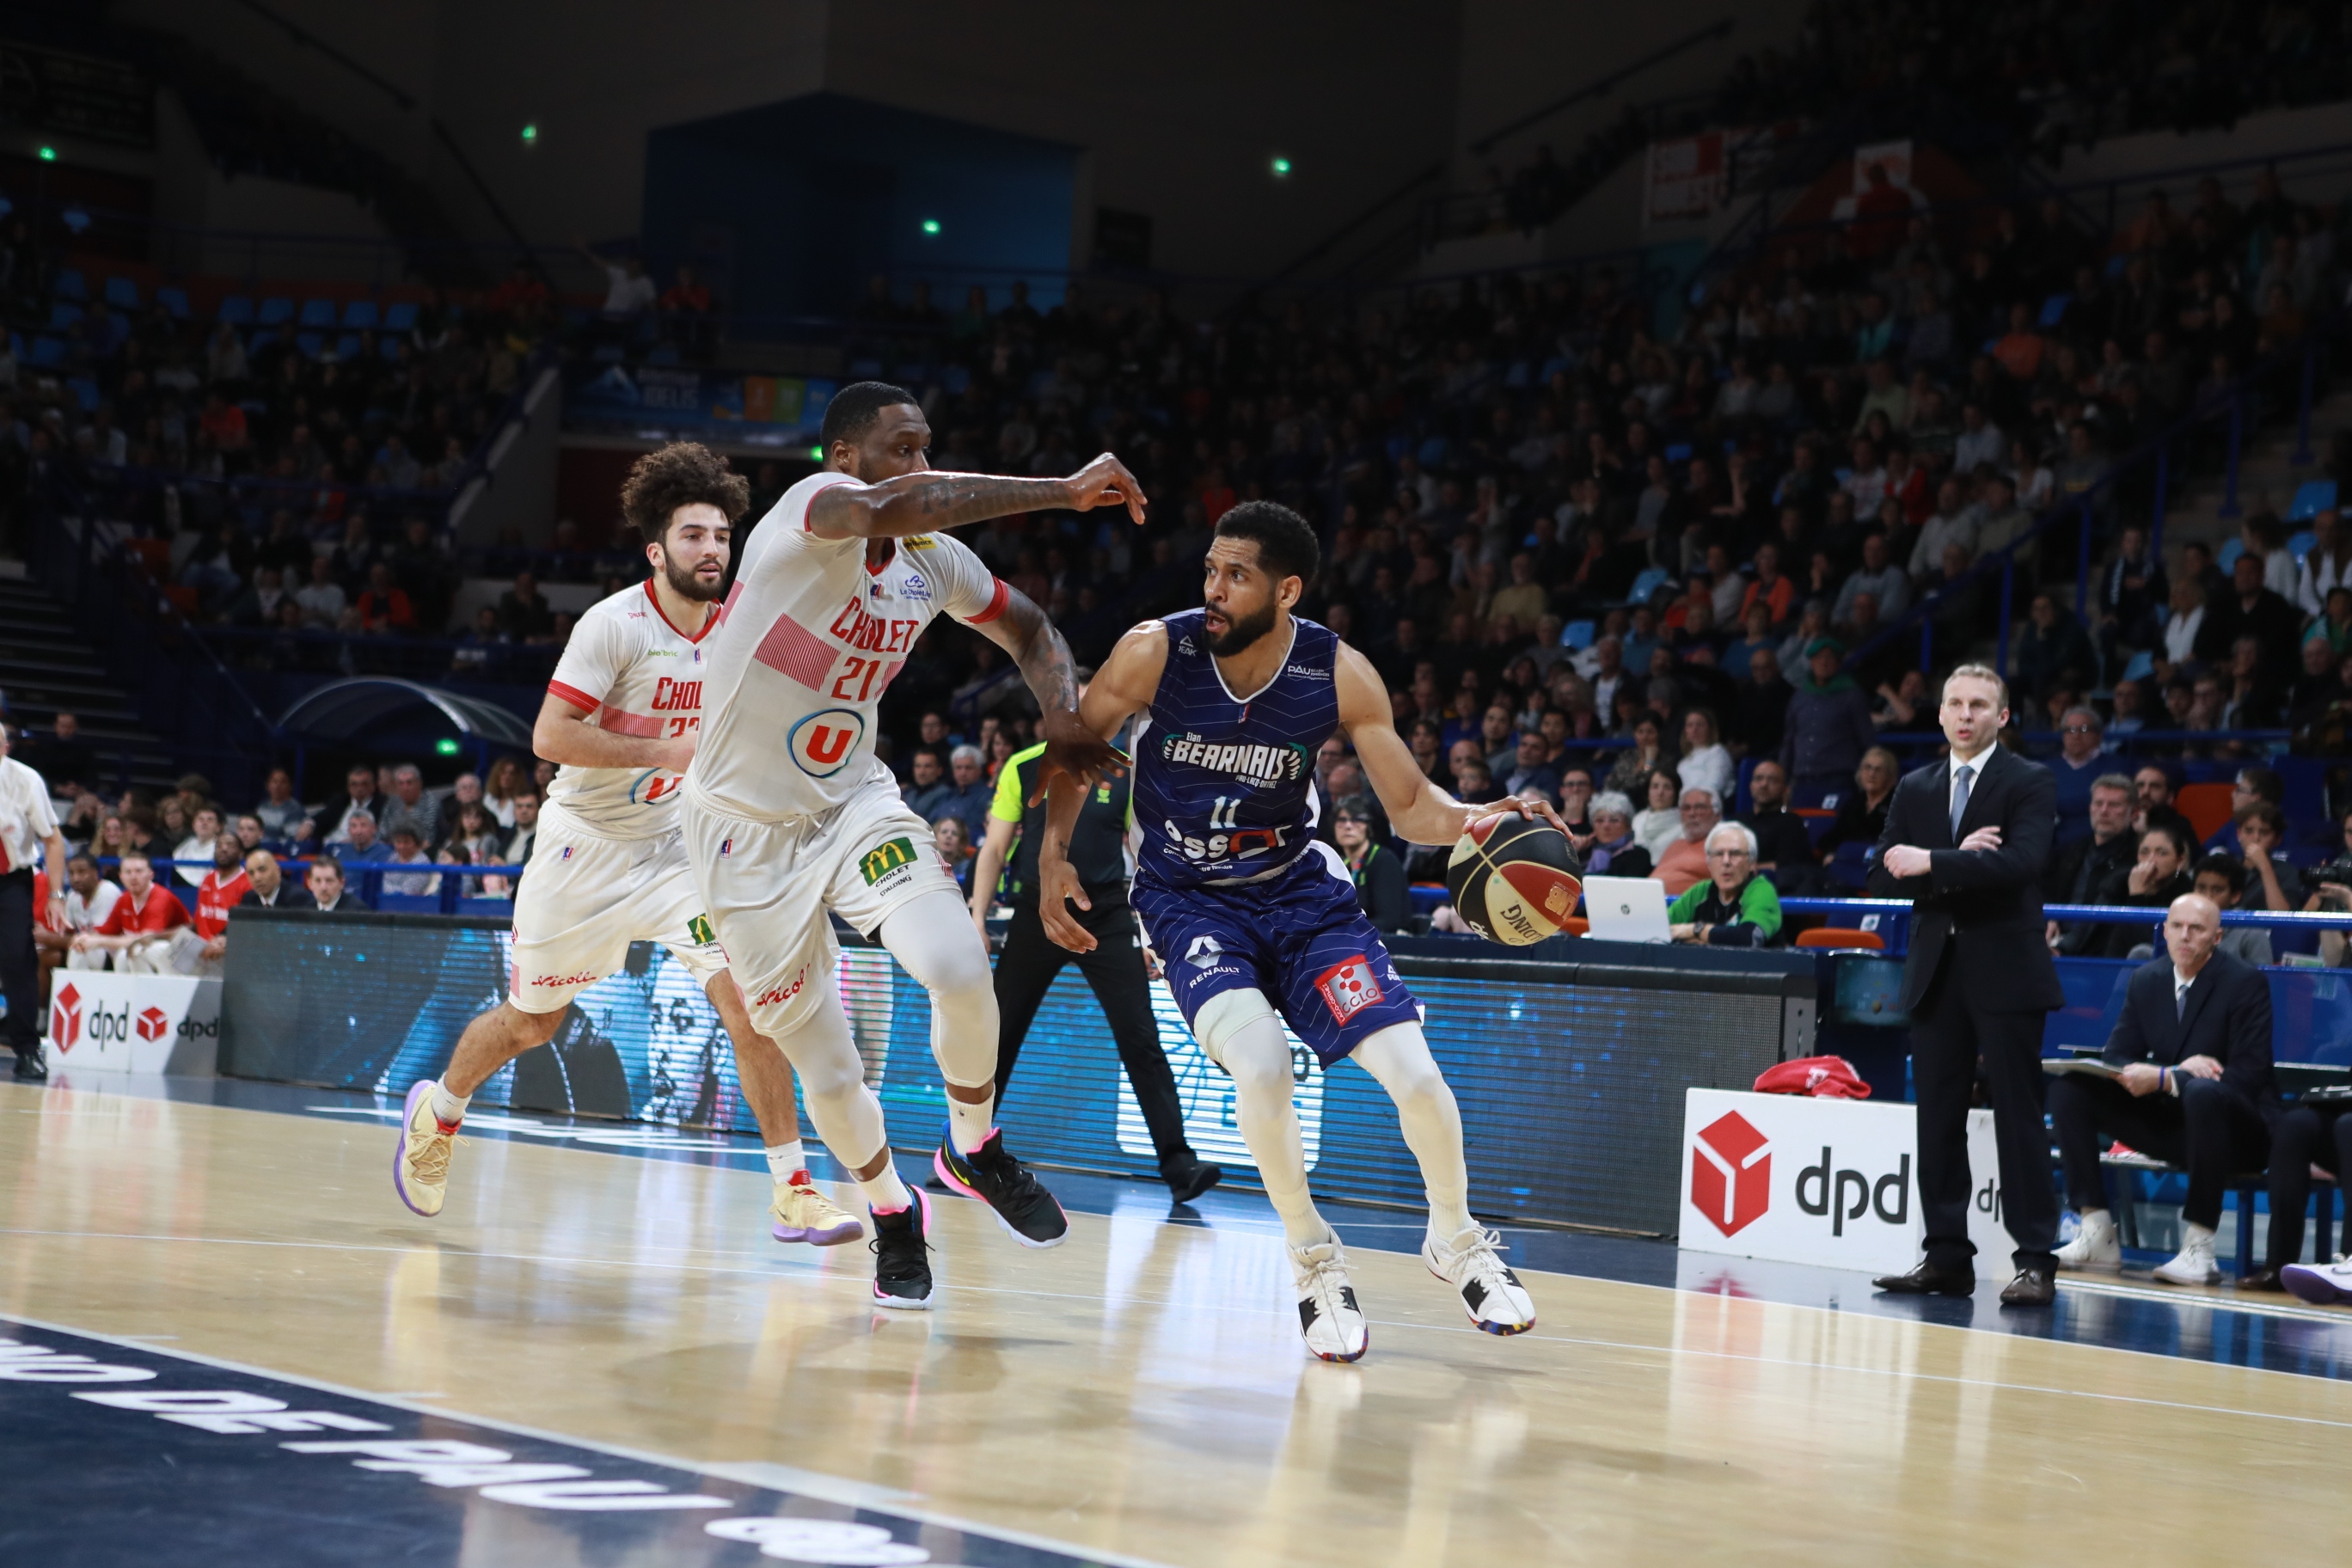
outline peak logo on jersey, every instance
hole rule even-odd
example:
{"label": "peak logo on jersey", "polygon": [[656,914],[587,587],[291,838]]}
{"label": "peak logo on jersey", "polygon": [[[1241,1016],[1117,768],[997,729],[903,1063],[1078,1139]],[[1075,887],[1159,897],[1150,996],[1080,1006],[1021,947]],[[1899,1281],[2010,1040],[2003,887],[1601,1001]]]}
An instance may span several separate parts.
{"label": "peak logo on jersey", "polygon": [[1364,1008],[1381,1001],[1383,994],[1366,955],[1360,953],[1326,971],[1315,983],[1317,991],[1322,995],[1336,1022],[1343,1024]]}
{"label": "peak logo on jersey", "polygon": [[1179,736],[1172,733],[1163,737],[1160,749],[1163,760],[1171,764],[1186,764],[1227,774],[1250,785],[1271,787],[1300,779],[1307,767],[1305,749],[1295,744],[1229,744],[1206,742],[1195,732]]}
{"label": "peak logo on jersey", "polygon": [[1699,1131],[1693,1147],[1690,1197],[1693,1205],[1726,1237],[1733,1236],[1764,1214],[1769,1204],[1770,1158],[1768,1138],[1738,1112],[1729,1112]]}
{"label": "peak logo on jersey", "polygon": [[788,748],[796,764],[813,777],[824,778],[841,771],[856,754],[866,728],[865,717],[853,710],[834,709],[803,717],[793,725],[788,734]]}
{"label": "peak logo on jersey", "polygon": [[858,863],[861,879],[869,887],[877,886],[885,879],[913,866],[918,858],[910,838],[899,837],[884,842],[863,856]]}
{"label": "peak logo on jersey", "polygon": [[699,945],[709,945],[716,942],[715,931],[706,914],[698,913],[688,921],[688,931],[691,941]]}

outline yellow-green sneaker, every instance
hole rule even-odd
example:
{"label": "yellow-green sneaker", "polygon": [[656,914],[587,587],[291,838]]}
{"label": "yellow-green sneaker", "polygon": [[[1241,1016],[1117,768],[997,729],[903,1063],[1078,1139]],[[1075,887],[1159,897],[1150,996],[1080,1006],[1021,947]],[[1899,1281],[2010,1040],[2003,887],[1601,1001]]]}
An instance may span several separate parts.
{"label": "yellow-green sneaker", "polygon": [[814,1186],[805,1171],[795,1173],[789,1184],[776,1186],[772,1205],[772,1236],[781,1243],[804,1242],[816,1247],[835,1246],[859,1238],[864,1234],[860,1221],[839,1207]]}

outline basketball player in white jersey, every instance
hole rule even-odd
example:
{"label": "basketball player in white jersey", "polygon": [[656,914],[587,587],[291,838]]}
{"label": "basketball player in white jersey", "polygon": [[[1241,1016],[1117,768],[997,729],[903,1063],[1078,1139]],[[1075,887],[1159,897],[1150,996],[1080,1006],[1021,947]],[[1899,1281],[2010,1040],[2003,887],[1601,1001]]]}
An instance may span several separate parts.
{"label": "basketball player in white jersey", "polygon": [[1045,769],[1095,782],[1125,759],[1079,725],[1070,651],[1036,605],[996,579],[968,548],[938,530],[1011,513],[1124,505],[1139,524],[1144,502],[1132,475],[1107,455],[1066,479],[1026,479],[930,471],[925,453],[931,433],[914,395],[870,381],[844,387],[826,408],[821,436],[826,468],[790,489],[751,536],[709,660],[703,732],[685,784],[680,817],[700,898],[749,1002],[752,1025],[791,1058],[819,1138],[861,1184],[875,1220],[876,1304],[918,1310],[931,1302],[928,1201],[894,1170],[880,1103],[867,1085],[836,987],[832,914],[881,942],[930,995],[933,1052],[945,1084],[950,1122],[932,1165],[950,1189],[987,1203],[1018,1242],[1045,1247],[1066,1239],[1068,1221],[1054,1197],[1009,1152],[992,1122],[998,1022],[987,952],[923,822],[902,804],[894,775],[873,753],[877,708],[929,620],[944,612],[972,626],[1010,653],[1039,701]]}
{"label": "basketball player in white jersey", "polygon": [[561,764],[541,812],[530,865],[519,886],[513,920],[513,964],[508,998],[467,1025],[440,1080],[422,1079],[409,1090],[395,1187],[407,1207],[428,1217],[442,1210],[454,1138],[471,1096],[506,1062],[552,1037],[574,995],[623,966],[631,942],[661,942],[702,985],[733,1042],[740,1082],[762,1131],[774,1186],[772,1233],[778,1240],[835,1245],[862,1235],[861,1225],[814,1188],[803,1161],[790,1068],[772,1043],[757,1036],[697,895],[677,823],[680,779],[693,753],[732,524],[749,504],[749,485],[704,447],[681,442],[639,458],[621,492],[625,517],[643,534],[653,576],[595,605],[577,623],[555,671],[532,735],[535,754]]}

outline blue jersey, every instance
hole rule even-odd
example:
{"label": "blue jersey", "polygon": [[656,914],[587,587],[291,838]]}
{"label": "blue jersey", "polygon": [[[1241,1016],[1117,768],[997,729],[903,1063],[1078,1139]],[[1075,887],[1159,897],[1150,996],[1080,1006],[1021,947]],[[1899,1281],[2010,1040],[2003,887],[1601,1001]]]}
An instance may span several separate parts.
{"label": "blue jersey", "polygon": [[1314,756],[1339,725],[1334,673],[1338,638],[1323,626],[1295,617],[1293,643],[1273,679],[1260,691],[1238,696],[1229,690],[1208,648],[1201,609],[1167,616],[1167,659],[1134,755],[1133,812],[1139,837],[1138,879],[1178,889],[1229,885],[1262,877],[1295,861],[1310,846],[1316,817]]}

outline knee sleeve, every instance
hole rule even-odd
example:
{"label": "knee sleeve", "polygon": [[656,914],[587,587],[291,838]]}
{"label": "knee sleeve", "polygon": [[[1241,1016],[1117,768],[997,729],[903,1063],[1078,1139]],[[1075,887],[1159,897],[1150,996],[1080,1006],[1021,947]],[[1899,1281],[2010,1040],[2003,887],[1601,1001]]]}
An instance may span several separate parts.
{"label": "knee sleeve", "polygon": [[883,1147],[887,1139],[878,1101],[866,1085],[862,1062],[836,991],[828,985],[797,1026],[775,1041],[798,1075],[803,1101],[819,1138],[838,1161],[853,1167],[863,1163]]}
{"label": "knee sleeve", "polygon": [[1367,1037],[1353,1053],[1355,1060],[1375,1078],[1400,1106],[1452,1100],[1451,1090],[1432,1056],[1420,1025],[1408,1023],[1391,1026]]}
{"label": "knee sleeve", "polygon": [[1248,987],[1220,992],[1202,1005],[1192,1021],[1192,1030],[1204,1053],[1220,1065],[1225,1066],[1223,1044],[1244,1030],[1263,1022],[1275,1022],[1277,1038],[1280,1028],[1273,1007],[1262,992]]}
{"label": "knee sleeve", "polygon": [[942,891],[917,899],[887,918],[877,934],[899,963],[929,993],[931,1005],[933,1053],[947,1081],[966,1088],[994,1082],[999,1018],[988,954],[974,928],[968,909],[951,894]]}

